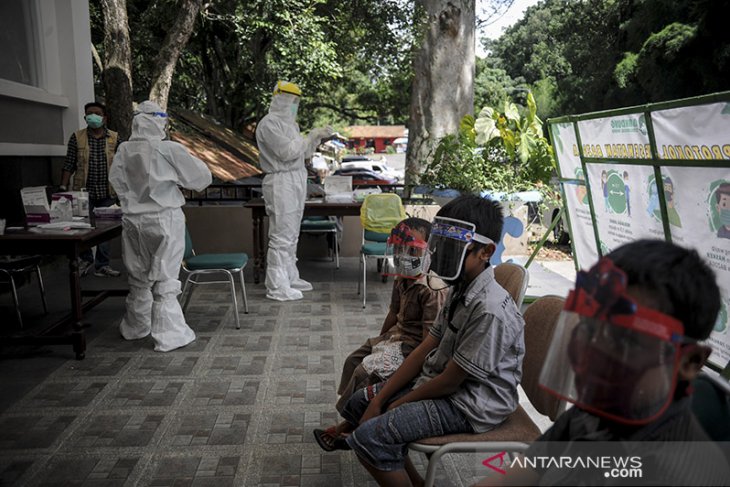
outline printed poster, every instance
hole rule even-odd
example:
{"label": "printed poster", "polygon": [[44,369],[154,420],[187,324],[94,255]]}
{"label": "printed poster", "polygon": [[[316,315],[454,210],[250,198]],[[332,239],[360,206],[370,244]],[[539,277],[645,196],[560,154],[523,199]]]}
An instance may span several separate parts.
{"label": "printed poster", "polygon": [[713,349],[710,361],[721,367],[725,367],[730,360],[730,335],[728,317],[730,310],[730,168],[692,168],[669,167],[661,169],[666,192],[670,188],[667,198],[673,200],[667,202],[672,240],[679,245],[696,249],[714,271],[721,290],[722,306],[712,334],[709,341]]}
{"label": "printed poster", "polygon": [[730,104],[723,102],[657,111],[651,114],[658,152],[660,159],[709,160],[730,160]]}
{"label": "printed poster", "polygon": [[621,164],[592,164],[587,164],[592,199],[597,223],[602,256],[625,243],[644,238],[665,239],[654,177],[653,167]]}
{"label": "printed poster", "polygon": [[642,159],[651,160],[652,156],[647,130],[645,115],[641,113],[579,121],[578,124],[584,157],[597,158],[612,160],[629,159]]}
{"label": "printed poster", "polygon": [[[598,255],[585,185],[574,183],[563,183],[563,189],[565,194],[572,241],[575,254],[575,258],[579,268],[588,270],[598,259]],[[552,136],[561,177],[567,179],[585,180],[579,154],[575,130],[572,123],[557,123],[551,125]]]}

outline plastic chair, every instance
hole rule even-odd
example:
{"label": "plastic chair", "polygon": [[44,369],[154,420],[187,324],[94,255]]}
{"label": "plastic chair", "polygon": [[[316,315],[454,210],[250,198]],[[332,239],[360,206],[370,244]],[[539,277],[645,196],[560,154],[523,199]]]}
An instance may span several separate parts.
{"label": "plastic chair", "polygon": [[[362,286],[363,308],[366,308],[366,289],[367,281],[366,277],[367,259],[378,259],[380,264],[378,270],[384,275],[387,270],[387,258],[385,254],[387,242],[391,230],[406,217],[401,199],[397,194],[391,193],[368,194],[363,201],[360,213],[360,219],[363,230],[360,258],[360,269],[362,277]],[[358,294],[360,294],[360,282],[358,282]]]}
{"label": "plastic chair", "polygon": [[[408,449],[425,453],[429,458],[425,483],[426,487],[432,487],[440,458],[447,453],[484,452],[518,452],[526,450],[530,443],[537,439],[542,432],[522,407],[518,407],[501,425],[488,432],[477,434],[457,434],[423,439],[408,445]],[[525,324],[525,342],[526,352],[523,363],[523,371],[522,386],[530,402],[538,412],[547,416],[554,421],[564,408],[565,403],[538,386],[539,377],[557,321],[564,304],[564,299],[556,296],[545,296],[538,299],[527,308],[524,314]]]}
{"label": "plastic chair", "polygon": [[6,277],[11,286],[11,290],[18,322],[21,328],[23,328],[23,323],[15,280],[15,276],[35,270],[38,279],[44,311],[47,315],[47,306],[43,281],[39,265],[41,261],[42,257],[38,255],[32,256],[14,256],[16,257],[3,256],[0,260],[0,275]]}
{"label": "plastic chair", "polygon": [[496,282],[508,292],[515,302],[518,308],[521,308],[529,281],[529,274],[526,268],[514,263],[502,263],[494,267],[495,278]]}
{"label": "plastic chair", "polygon": [[339,258],[339,248],[337,236],[337,223],[328,217],[319,217],[313,216],[304,219],[301,224],[300,233],[306,233],[310,234],[331,236],[332,240],[332,248],[331,250],[333,259],[336,263],[336,268],[340,269]]}
{"label": "plastic chair", "polygon": [[[185,252],[182,267],[187,273],[183,286],[181,296],[185,296],[188,284],[205,284],[226,283],[230,284],[236,324],[236,329],[240,329],[240,322],[233,274],[238,274],[242,291],[244,306],[244,313],[248,314],[248,308],[243,271],[250,257],[245,253],[233,253],[195,254],[189,232],[186,228],[185,237]],[[197,275],[222,273],[226,274],[228,279],[224,281],[208,281],[200,282],[195,279]],[[192,295],[192,287],[184,300],[183,311],[187,308]]]}

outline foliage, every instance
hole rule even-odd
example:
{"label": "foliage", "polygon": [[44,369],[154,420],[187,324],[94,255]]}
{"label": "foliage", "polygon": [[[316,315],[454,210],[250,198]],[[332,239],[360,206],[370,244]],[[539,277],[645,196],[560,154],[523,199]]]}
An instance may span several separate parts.
{"label": "foliage", "polygon": [[536,114],[537,110],[532,93],[527,93],[527,106],[521,109],[515,104],[505,101],[501,110],[490,107],[483,108],[476,120],[468,115],[463,118],[459,132],[445,136],[436,145],[432,160],[421,177],[420,184],[437,188],[446,188],[468,193],[483,191],[510,193],[532,189],[549,179],[554,168],[553,152],[548,142],[542,135],[542,123]]}
{"label": "foliage", "polygon": [[527,91],[528,87],[522,77],[514,79],[502,68],[498,66],[494,59],[483,59],[477,58],[476,63],[476,73],[474,85],[474,95],[475,107],[494,106],[500,106],[514,95],[520,92]]}
{"label": "foliage", "polygon": [[730,10],[730,0],[545,0],[527,9],[524,17],[507,30],[498,40],[485,42],[490,66],[502,67],[510,79],[524,78],[540,102],[541,116],[546,117],[608,109],[706,94],[727,89],[727,80],[730,76],[730,32],[725,26],[726,12]]}
{"label": "foliage", "polygon": [[[333,0],[213,0],[206,3],[190,40],[177,65],[170,94],[170,106],[203,111],[239,131],[267,114],[273,84],[278,79],[290,79],[302,87],[304,95],[300,109],[300,124],[304,130],[314,125],[329,124],[339,128],[349,124],[376,123],[405,123],[409,112],[413,15],[413,5],[399,0],[359,0],[348,2]],[[133,48],[134,99],[146,97],[151,77],[151,62],[175,17],[177,0],[126,0]],[[103,22],[97,2],[90,2],[93,42],[103,57]],[[97,93],[103,93],[103,86],[97,80]]]}

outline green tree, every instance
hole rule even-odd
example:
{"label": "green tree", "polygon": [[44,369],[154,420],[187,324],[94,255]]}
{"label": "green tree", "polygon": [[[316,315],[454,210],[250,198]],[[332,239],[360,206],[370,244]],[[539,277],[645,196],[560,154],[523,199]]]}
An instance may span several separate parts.
{"label": "green tree", "polygon": [[524,78],[540,101],[541,117],[607,109],[704,94],[727,89],[727,80],[730,75],[730,33],[723,22],[730,7],[730,0],[544,0],[526,11],[525,17],[511,27],[497,40],[486,42],[493,65],[503,67],[511,79]]}

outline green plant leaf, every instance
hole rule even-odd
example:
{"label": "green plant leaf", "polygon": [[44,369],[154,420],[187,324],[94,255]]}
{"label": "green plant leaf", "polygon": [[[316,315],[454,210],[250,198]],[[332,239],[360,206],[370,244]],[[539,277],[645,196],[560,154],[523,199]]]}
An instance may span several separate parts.
{"label": "green plant leaf", "polygon": [[479,116],[481,117],[476,120],[474,127],[476,134],[476,144],[482,145],[486,144],[496,137],[499,137],[500,133],[497,129],[495,122],[492,118]]}
{"label": "green plant leaf", "polygon": [[517,107],[514,103],[509,102],[505,102],[505,106],[504,113],[505,117],[511,122],[513,122],[519,125],[520,120],[520,116],[519,111]]}

